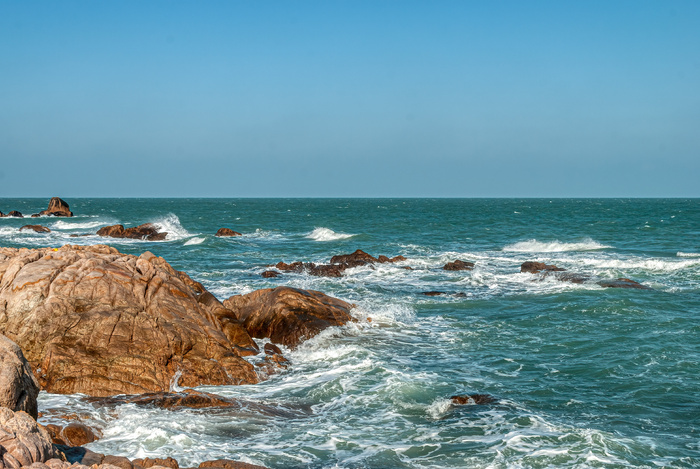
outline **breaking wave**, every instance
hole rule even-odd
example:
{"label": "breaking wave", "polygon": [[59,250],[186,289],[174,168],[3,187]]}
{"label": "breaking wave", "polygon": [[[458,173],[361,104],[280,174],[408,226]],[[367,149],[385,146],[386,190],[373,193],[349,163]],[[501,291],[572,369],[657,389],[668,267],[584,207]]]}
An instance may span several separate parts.
{"label": "breaking wave", "polygon": [[316,241],[332,241],[346,239],[356,236],[353,234],[338,233],[328,228],[322,227],[316,227],[313,231],[306,235],[307,238],[312,239]]}
{"label": "breaking wave", "polygon": [[561,242],[557,240],[549,242],[543,242],[533,239],[527,241],[523,241],[508,245],[503,248],[503,251],[510,252],[556,252],[579,251],[589,251],[610,248],[613,246],[604,245],[589,238],[579,242],[569,243]]}

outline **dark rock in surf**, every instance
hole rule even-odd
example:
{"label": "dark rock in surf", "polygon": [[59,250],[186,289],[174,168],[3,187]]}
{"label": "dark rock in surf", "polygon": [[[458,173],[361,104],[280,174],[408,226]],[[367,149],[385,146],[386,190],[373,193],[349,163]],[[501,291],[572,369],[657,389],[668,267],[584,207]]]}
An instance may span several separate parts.
{"label": "dark rock in surf", "polygon": [[270,271],[265,271],[261,273],[261,276],[264,278],[275,278],[281,275],[280,272],[269,270]]}
{"label": "dark rock in surf", "polygon": [[472,394],[470,395],[455,395],[450,398],[453,404],[462,405],[484,405],[494,403],[497,401],[494,397],[487,394]]}
{"label": "dark rock in surf", "polygon": [[526,261],[521,266],[521,273],[539,273],[544,271],[547,272],[554,272],[565,271],[565,269],[556,267],[555,265],[548,265],[542,262],[538,262]]}
{"label": "dark rock in surf", "polygon": [[231,229],[227,228],[221,228],[216,232],[215,236],[220,237],[227,237],[242,236],[242,234]]}
{"label": "dark rock in surf", "polygon": [[235,295],[224,301],[223,305],[233,312],[251,336],[257,338],[269,338],[272,342],[295,348],[303,341],[312,337],[328,327],[341,325],[355,320],[349,313],[353,305],[316,291],[284,287],[260,290],[244,295]]}
{"label": "dark rock in surf", "polygon": [[471,262],[467,262],[460,260],[456,260],[453,262],[449,262],[443,266],[443,270],[450,271],[458,271],[473,270],[475,264]]}
{"label": "dark rock in surf", "polygon": [[160,241],[166,239],[167,232],[159,232],[155,225],[147,223],[134,227],[125,229],[123,225],[115,225],[103,227],[97,231],[97,235],[105,237],[137,239],[151,241]]}
{"label": "dark rock in surf", "polygon": [[279,262],[275,267],[280,270],[287,272],[294,272],[298,273],[305,272],[310,275],[314,276],[333,277],[342,277],[344,271],[351,268],[380,263],[392,263],[407,260],[402,256],[398,256],[391,258],[382,255],[376,258],[361,250],[356,250],[353,254],[337,255],[332,257],[329,264],[304,263],[297,261],[290,264],[283,262]]}
{"label": "dark rock in surf", "polygon": [[437,291],[427,291],[425,292],[421,292],[422,295],[429,296],[436,296],[445,295],[446,293],[447,292]]}
{"label": "dark rock in surf", "polygon": [[38,233],[47,233],[52,231],[47,227],[40,225],[23,225],[19,230],[19,231],[28,230],[32,230]]}
{"label": "dark rock in surf", "polygon": [[18,211],[12,210],[14,211],[10,211],[6,216],[7,217],[11,217],[22,218],[24,217],[22,213]]}
{"label": "dark rock in surf", "polygon": [[73,217],[73,214],[70,210],[68,203],[58,197],[53,197],[50,201],[47,209],[38,213],[39,214],[32,215],[32,217],[39,216]]}
{"label": "dark rock in surf", "polygon": [[627,278],[619,278],[615,280],[606,280],[597,282],[598,285],[605,288],[616,288],[639,289],[649,290],[653,289],[649,287]]}

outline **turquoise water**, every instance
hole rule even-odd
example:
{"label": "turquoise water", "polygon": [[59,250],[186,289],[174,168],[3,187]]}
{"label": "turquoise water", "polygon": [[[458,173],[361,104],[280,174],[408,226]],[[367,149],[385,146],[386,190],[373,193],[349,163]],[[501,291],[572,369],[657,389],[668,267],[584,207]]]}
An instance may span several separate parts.
{"label": "turquoise water", "polygon": [[[262,413],[254,407],[235,411],[168,411],[123,406],[108,409],[95,407],[74,396],[41,395],[42,408],[76,408],[104,430],[104,438],[88,446],[95,451],[132,457],[173,456],[184,466],[215,458],[240,459],[274,468],[627,467],[699,467],[700,457],[700,199],[176,199],[68,199],[75,218],[0,219],[0,245],[18,247],[108,243],[127,253],[154,252],[202,283],[220,298],[278,285],[317,289],[357,304],[358,324],[327,331],[287,354],[293,367],[256,386],[202,388],[275,409]],[[259,274],[277,261],[327,262],[331,256],[357,250],[409,259],[402,264],[355,268],[334,279],[291,274],[264,280]],[[570,284],[519,273],[520,263],[529,260],[546,262],[599,279],[632,278],[654,290],[603,289],[594,283]],[[103,225],[120,223],[131,226],[152,221],[170,233],[164,242],[109,240],[93,236],[70,238],[70,234],[94,233]],[[451,406],[449,396],[460,393],[487,393],[498,400],[491,405]],[[0,210],[35,213],[46,207],[48,200],[0,200]],[[472,272],[446,272],[440,267],[457,258],[477,264]],[[52,229],[50,234],[18,233],[20,225],[39,222]],[[229,227],[245,235],[234,239],[213,237],[219,227]],[[443,291],[450,294],[426,298],[421,291]]]}

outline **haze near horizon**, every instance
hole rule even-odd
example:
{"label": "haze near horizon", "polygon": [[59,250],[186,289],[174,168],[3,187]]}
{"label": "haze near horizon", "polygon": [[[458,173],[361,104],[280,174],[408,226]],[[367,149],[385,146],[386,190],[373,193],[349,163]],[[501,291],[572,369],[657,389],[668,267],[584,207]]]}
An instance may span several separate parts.
{"label": "haze near horizon", "polygon": [[628,1],[608,2],[359,2],[0,2],[0,197],[475,197],[699,197],[700,151],[700,3],[691,1],[647,2]]}

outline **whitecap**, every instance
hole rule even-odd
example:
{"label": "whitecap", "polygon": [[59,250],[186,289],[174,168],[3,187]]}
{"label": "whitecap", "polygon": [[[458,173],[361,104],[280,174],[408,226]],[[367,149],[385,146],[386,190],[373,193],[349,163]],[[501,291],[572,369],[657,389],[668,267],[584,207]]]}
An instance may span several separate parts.
{"label": "whitecap", "polygon": [[328,228],[322,227],[317,227],[311,232],[306,235],[307,238],[312,239],[316,241],[332,241],[351,238],[356,235],[352,234],[338,233]]}
{"label": "whitecap", "polygon": [[201,237],[195,237],[191,239],[190,239],[184,243],[185,246],[190,245],[197,245],[203,243],[205,240],[205,238]]}
{"label": "whitecap", "polygon": [[691,258],[700,257],[700,253],[691,253],[681,252],[677,252],[676,255],[678,257],[682,257]]}
{"label": "whitecap", "polygon": [[426,407],[426,412],[429,417],[434,420],[438,420],[445,416],[452,406],[451,400],[445,398],[441,398],[436,400],[432,403]]}
{"label": "whitecap", "polygon": [[51,225],[51,229],[58,230],[83,229],[88,229],[101,227],[106,225],[113,224],[109,222],[94,221],[81,223],[70,222],[62,220],[59,220]]}
{"label": "whitecap", "polygon": [[166,232],[167,234],[166,240],[176,240],[192,237],[194,235],[189,232],[182,226],[178,217],[174,214],[171,213],[163,217],[152,222],[151,223],[157,228],[159,232]]}
{"label": "whitecap", "polygon": [[544,242],[533,239],[527,241],[523,241],[508,245],[503,248],[503,251],[510,252],[555,252],[578,251],[586,251],[610,248],[611,246],[601,244],[589,238],[579,242],[567,243],[556,240],[548,242]]}

